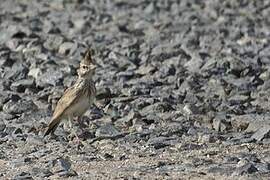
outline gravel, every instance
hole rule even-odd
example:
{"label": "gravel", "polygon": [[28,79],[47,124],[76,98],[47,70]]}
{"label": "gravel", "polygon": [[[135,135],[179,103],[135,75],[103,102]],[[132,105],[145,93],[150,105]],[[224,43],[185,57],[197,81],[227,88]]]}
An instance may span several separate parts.
{"label": "gravel", "polygon": [[[59,178],[80,179],[180,179],[268,179],[270,172],[270,130],[269,97],[270,57],[269,4],[267,0],[255,1],[207,0],[203,1],[185,0],[148,1],[144,0],[130,1],[119,0],[105,1],[82,0],[36,1],[18,0],[14,1],[2,0],[0,7],[0,83],[0,179],[55,179]],[[71,140],[60,124],[55,137],[42,138],[46,125],[50,120],[54,107],[66,88],[71,86],[76,79],[76,70],[84,52],[90,46],[96,50],[96,60],[99,65],[94,79],[97,87],[97,106],[88,110],[81,122],[74,122],[74,128],[82,142]]]}

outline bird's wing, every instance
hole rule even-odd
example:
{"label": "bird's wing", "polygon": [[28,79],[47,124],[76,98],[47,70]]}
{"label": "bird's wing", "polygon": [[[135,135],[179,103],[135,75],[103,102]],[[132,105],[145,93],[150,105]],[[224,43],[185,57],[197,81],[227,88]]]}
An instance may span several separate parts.
{"label": "bird's wing", "polygon": [[83,95],[83,88],[82,88],[79,86],[75,86],[68,88],[64,93],[64,94],[60,99],[58,102],[53,114],[53,118],[51,119],[56,119],[62,115],[68,108],[77,102],[78,102],[79,98]]}
{"label": "bird's wing", "polygon": [[75,86],[68,88],[64,93],[64,95],[60,98],[54,111],[53,118],[52,118],[44,135],[44,137],[51,133],[54,133],[55,130],[60,123],[61,121],[61,117],[69,107],[73,104],[77,102],[84,92],[83,93],[83,88],[80,86]]}

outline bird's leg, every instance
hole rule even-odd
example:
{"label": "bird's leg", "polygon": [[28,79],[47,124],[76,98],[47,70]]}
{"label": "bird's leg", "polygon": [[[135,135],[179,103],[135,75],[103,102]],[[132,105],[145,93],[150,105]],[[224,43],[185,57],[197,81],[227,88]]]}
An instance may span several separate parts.
{"label": "bird's leg", "polygon": [[80,129],[83,129],[84,125],[82,120],[82,116],[78,116],[77,118],[78,124]]}
{"label": "bird's leg", "polygon": [[68,120],[68,127],[71,131],[73,129],[73,125],[72,121],[73,121],[71,117],[69,117]]}
{"label": "bird's leg", "polygon": [[71,132],[72,128],[72,119],[73,118],[69,117],[68,118],[64,123],[64,124],[63,128],[64,126],[64,130]]}
{"label": "bird's leg", "polygon": [[66,123],[64,124],[64,128],[67,128],[68,129],[70,133],[68,137],[68,138],[72,139],[72,137],[76,136],[74,137],[78,138],[76,131],[77,130],[73,128],[73,122],[72,124],[73,118],[72,117],[68,117],[68,119]]}
{"label": "bird's leg", "polygon": [[[70,125],[70,134],[68,138],[71,139],[74,137],[74,139],[73,139],[75,143],[79,145],[82,144],[83,146],[87,146],[87,143],[80,139],[76,131],[76,128],[72,127],[72,123],[73,119],[72,117],[69,117],[68,122],[69,127]],[[77,120],[80,120],[80,116],[79,118],[78,116]],[[79,122],[79,127],[80,125],[80,121]]]}
{"label": "bird's leg", "polygon": [[93,107],[94,107],[99,111],[101,111],[102,115],[107,115],[104,111],[102,105],[99,103],[95,102],[94,104],[93,102]]}
{"label": "bird's leg", "polygon": [[[84,132],[84,130],[83,129],[85,125],[84,125],[82,120],[82,116],[78,116],[77,119],[79,127],[82,131],[83,134]],[[81,144],[86,147],[87,145],[87,143],[82,140],[77,136],[78,142]]]}

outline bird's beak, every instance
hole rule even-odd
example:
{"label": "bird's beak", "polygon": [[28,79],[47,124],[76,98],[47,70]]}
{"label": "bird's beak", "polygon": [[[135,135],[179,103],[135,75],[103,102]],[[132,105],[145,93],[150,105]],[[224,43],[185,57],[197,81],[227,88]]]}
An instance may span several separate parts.
{"label": "bird's beak", "polygon": [[93,65],[92,63],[91,68],[92,69],[96,69],[97,65]]}
{"label": "bird's beak", "polygon": [[101,64],[95,63],[96,67],[102,68],[101,67],[103,66],[99,65]]}

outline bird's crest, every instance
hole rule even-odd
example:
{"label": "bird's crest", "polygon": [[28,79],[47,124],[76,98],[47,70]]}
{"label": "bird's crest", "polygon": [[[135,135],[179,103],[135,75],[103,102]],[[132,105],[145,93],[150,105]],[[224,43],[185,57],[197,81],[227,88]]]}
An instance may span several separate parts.
{"label": "bird's crest", "polygon": [[95,64],[95,61],[93,57],[95,54],[95,53],[94,49],[90,48],[86,50],[84,57],[81,62],[80,64],[83,65],[88,65]]}

